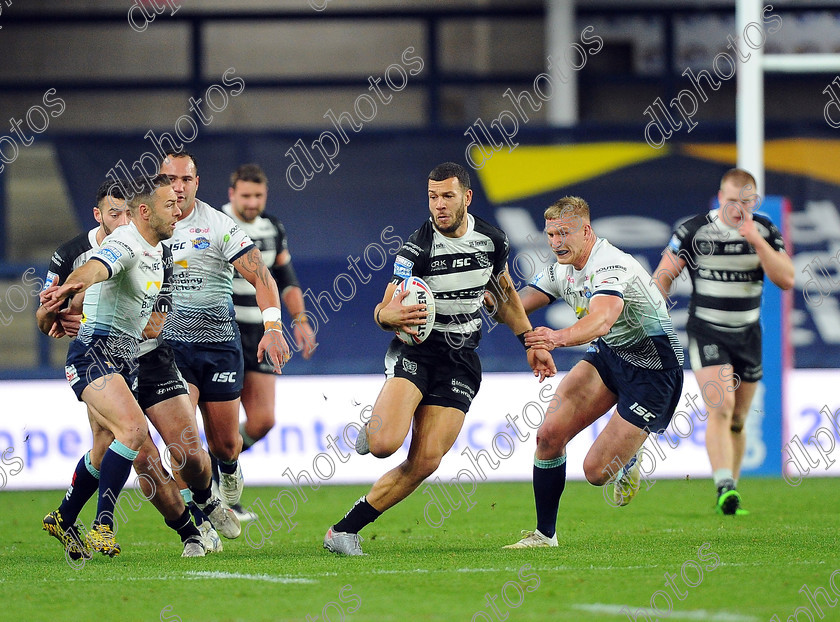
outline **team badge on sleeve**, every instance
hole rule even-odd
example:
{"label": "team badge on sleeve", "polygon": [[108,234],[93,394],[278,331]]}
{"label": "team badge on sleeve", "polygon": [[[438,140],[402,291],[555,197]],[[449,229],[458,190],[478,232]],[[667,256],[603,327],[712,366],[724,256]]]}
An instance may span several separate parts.
{"label": "team badge on sleeve", "polygon": [[41,291],[44,291],[54,284],[59,275],[51,271],[48,271],[44,283],[43,287]]}
{"label": "team badge on sleeve", "polygon": [[678,252],[681,246],[681,243],[677,235],[673,235],[668,244],[668,248],[674,252]]}
{"label": "team badge on sleeve", "polygon": [[122,256],[121,252],[115,249],[107,248],[101,248],[98,252],[98,254],[109,260],[112,263],[117,263],[118,258]]}
{"label": "team badge on sleeve", "polygon": [[401,256],[397,256],[394,265],[394,275],[400,278],[409,278],[412,274],[412,268],[415,263]]}

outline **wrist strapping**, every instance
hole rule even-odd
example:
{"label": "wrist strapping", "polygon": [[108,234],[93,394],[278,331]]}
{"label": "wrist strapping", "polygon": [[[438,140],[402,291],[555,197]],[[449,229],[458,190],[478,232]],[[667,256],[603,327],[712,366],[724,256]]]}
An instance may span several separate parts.
{"label": "wrist strapping", "polygon": [[281,316],[281,310],[277,307],[268,307],[262,311],[262,317],[264,325],[266,331],[271,330],[282,331]]}

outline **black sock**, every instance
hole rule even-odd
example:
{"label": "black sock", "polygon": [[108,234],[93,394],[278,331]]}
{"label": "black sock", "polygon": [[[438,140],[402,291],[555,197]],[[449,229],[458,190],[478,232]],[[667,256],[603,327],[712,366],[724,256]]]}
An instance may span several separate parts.
{"label": "black sock", "polygon": [[210,452],[211,468],[211,474],[212,480],[218,484],[220,479],[219,472],[219,463],[216,457]]}
{"label": "black sock", "polygon": [[358,500],[347,514],[339,522],[334,525],[334,530],[338,532],[357,533],[363,528],[377,519],[382,513],[374,508],[367,502],[365,496]]}
{"label": "black sock", "polygon": [[107,525],[114,531],[114,514],[117,501],[131,471],[133,461],[140,452],[130,449],[119,441],[115,439],[110,445],[103,458],[100,471],[99,492],[96,522]]}
{"label": "black sock", "polygon": [[229,462],[217,459],[218,469],[220,472],[225,473],[231,475],[236,473],[237,468],[238,464],[238,460],[234,459],[235,460]]}
{"label": "black sock", "polygon": [[67,529],[73,525],[86,502],[98,491],[100,473],[92,465],[89,458],[90,452],[87,452],[77,464],[71,483],[59,508],[59,512],[62,522],[61,527]]}
{"label": "black sock", "polygon": [[195,503],[203,505],[208,502],[211,496],[211,488],[208,484],[208,487],[203,490],[191,488],[192,497]]}
{"label": "black sock", "polygon": [[533,485],[537,518],[537,529],[544,535],[550,538],[555,535],[559,503],[566,481],[566,455],[550,460],[540,460],[535,457],[533,473]]}
{"label": "black sock", "polygon": [[192,501],[187,504],[187,508],[190,512],[194,520],[196,525],[199,526],[206,521],[209,521],[209,519],[203,511],[198,507],[194,501]]}
{"label": "black sock", "polygon": [[172,520],[165,520],[166,525],[177,532],[183,543],[191,536],[200,537],[200,533],[192,521],[189,510],[185,508],[184,512],[178,519]]}

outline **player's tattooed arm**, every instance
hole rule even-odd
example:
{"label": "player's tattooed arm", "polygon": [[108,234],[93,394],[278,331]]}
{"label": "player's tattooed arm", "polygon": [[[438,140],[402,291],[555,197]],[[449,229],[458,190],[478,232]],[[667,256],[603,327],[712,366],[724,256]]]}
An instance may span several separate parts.
{"label": "player's tattooed arm", "polygon": [[262,255],[256,246],[252,246],[248,251],[233,261],[234,268],[250,283],[255,287],[256,291],[257,302],[260,309],[265,309],[269,307],[280,307],[280,298],[276,283],[262,259]]}

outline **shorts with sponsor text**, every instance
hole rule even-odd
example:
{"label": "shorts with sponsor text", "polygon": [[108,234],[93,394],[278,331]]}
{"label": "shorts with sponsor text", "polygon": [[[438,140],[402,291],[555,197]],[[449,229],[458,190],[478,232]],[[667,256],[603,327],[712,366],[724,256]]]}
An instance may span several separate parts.
{"label": "shorts with sponsor text", "polygon": [[706,367],[730,365],[735,374],[744,382],[758,382],[763,377],[762,354],[762,335],[760,323],[734,331],[717,329],[706,323],[699,327],[690,323],[686,328],[689,339],[689,354],[691,366],[694,371]]}
{"label": "shorts with sponsor text", "polygon": [[481,365],[478,355],[470,348],[453,348],[445,343],[432,343],[428,341],[417,346],[408,346],[394,337],[385,356],[385,373],[388,378],[395,377],[404,378],[412,382],[423,394],[420,404],[456,408],[466,414],[481,384]]}
{"label": "shorts with sponsor text", "polygon": [[162,341],[155,349],[139,357],[138,362],[138,399],[140,406],[144,410],[166,400],[181,395],[189,395],[188,385],[177,368],[171,346]]}
{"label": "shorts with sponsor text", "polygon": [[605,386],[618,397],[616,410],[623,419],[641,429],[660,434],[667,428],[680,400],[683,384],[683,371],[681,367],[662,369],[649,369],[635,366],[621,358],[599,339],[591,344],[583,358],[596,368]]}
{"label": "shorts with sponsor text", "polygon": [[68,349],[65,368],[65,375],[78,399],[82,401],[82,393],[88,386],[99,391],[116,374],[120,374],[136,398],[137,382],[137,359],[121,357],[108,347],[109,337],[94,335],[87,344],[78,339],[72,340]]}
{"label": "shorts with sponsor text", "polygon": [[223,342],[191,343],[176,341],[167,341],[172,348],[178,369],[186,381],[199,389],[199,402],[217,402],[234,400],[241,396],[244,372],[241,344],[237,334],[237,339]]}

